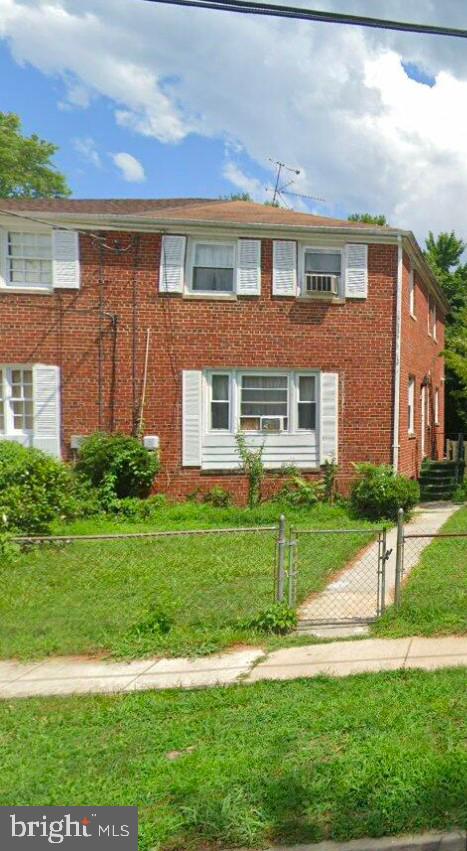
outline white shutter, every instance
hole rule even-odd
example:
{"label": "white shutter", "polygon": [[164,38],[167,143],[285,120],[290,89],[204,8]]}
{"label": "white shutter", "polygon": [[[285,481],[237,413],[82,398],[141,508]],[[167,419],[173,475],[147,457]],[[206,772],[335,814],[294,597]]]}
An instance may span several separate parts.
{"label": "white shutter", "polygon": [[60,367],[48,365],[36,365],[33,367],[34,411],[33,446],[49,454],[60,457]]}
{"label": "white shutter", "polygon": [[321,428],[320,429],[320,441],[321,445],[320,458],[320,463],[323,464],[325,460],[333,460],[337,463],[338,447],[338,373],[321,373],[321,382],[320,417]]}
{"label": "white shutter", "polygon": [[183,293],[186,238],[185,236],[179,236],[167,235],[162,237],[161,258],[160,266],[159,287],[159,292],[176,293]]}
{"label": "white shutter", "polygon": [[259,295],[261,290],[261,241],[249,239],[238,239],[237,285],[237,294],[242,295]]}
{"label": "white shutter", "polygon": [[368,246],[365,244],[346,244],[346,251],[345,288],[345,296],[349,298],[367,298],[368,292]]}
{"label": "white shutter", "polygon": [[53,279],[53,288],[79,289],[80,281],[79,242],[79,236],[76,231],[66,230],[53,230],[52,235]]}
{"label": "white shutter", "polygon": [[295,241],[291,241],[273,240],[273,285],[272,289],[273,295],[288,296],[296,296],[297,292],[297,250]]}
{"label": "white shutter", "polygon": [[201,424],[202,396],[202,371],[184,370],[182,375],[182,466],[201,466]]}

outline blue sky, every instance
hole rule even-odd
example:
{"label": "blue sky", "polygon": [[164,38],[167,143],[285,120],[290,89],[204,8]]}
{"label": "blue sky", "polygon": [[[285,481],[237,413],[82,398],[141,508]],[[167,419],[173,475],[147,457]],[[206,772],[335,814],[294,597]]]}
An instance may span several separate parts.
{"label": "blue sky", "polygon": [[[269,156],[301,168],[292,190],[325,199],[325,203],[286,198],[296,208],[342,217],[353,211],[385,213],[390,221],[424,235],[429,230],[467,229],[464,198],[467,191],[467,118],[458,106],[467,96],[467,59],[463,42],[356,28],[265,19],[148,4],[137,0],[112,0],[112,18],[108,18],[109,0],[0,0],[0,109],[19,113],[26,133],[35,132],[60,146],[55,163],[66,175],[75,197],[215,197],[244,189],[261,201],[272,196],[264,191],[275,179]],[[462,11],[457,0],[446,0],[441,11],[435,0],[425,0],[423,20],[462,26]],[[419,0],[386,0],[384,15],[421,21]],[[371,0],[346,0],[345,12],[375,12]],[[314,0],[317,7],[343,10],[338,0]]]}

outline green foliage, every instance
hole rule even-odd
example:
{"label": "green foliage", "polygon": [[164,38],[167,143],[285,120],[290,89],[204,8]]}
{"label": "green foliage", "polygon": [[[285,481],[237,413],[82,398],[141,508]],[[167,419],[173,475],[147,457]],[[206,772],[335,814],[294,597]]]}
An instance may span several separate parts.
{"label": "green foliage", "polygon": [[314,481],[307,480],[299,475],[293,475],[288,478],[278,494],[278,499],[284,503],[291,506],[312,506],[316,504],[322,496],[323,492],[323,483],[319,481]]}
{"label": "green foliage", "polygon": [[17,561],[20,555],[21,549],[19,545],[12,540],[12,536],[10,533],[0,532],[0,566],[4,567]]}
{"label": "green foliage", "polygon": [[28,534],[47,534],[50,522],[58,516],[65,518],[76,516],[76,502],[72,473],[64,464],[36,449],[26,448],[14,442],[3,440],[0,444],[0,525],[3,531]]}
{"label": "green foliage", "polygon": [[[453,502],[458,503],[462,503],[467,502],[467,478],[460,484],[459,484],[454,493],[452,499]],[[467,523],[467,516],[466,521]]]}
{"label": "green foliage", "polygon": [[248,479],[248,504],[249,508],[253,508],[259,504],[261,500],[262,484],[264,477],[264,466],[262,458],[265,444],[264,441],[259,448],[255,450],[248,447],[246,437],[242,431],[236,433],[235,438],[237,450],[242,463],[242,468]]}
{"label": "green foliage", "polygon": [[338,465],[332,460],[325,460],[324,464],[323,477],[324,501],[330,504],[334,502],[335,497],[336,481],[338,470]]}
{"label": "green foliage", "polygon": [[399,508],[404,508],[404,513],[407,517],[420,499],[420,491],[418,483],[400,474],[396,474],[391,466],[366,463],[353,464],[359,475],[351,490],[351,504],[353,509],[358,515],[371,520],[390,519],[396,521]]}
{"label": "green foliage", "polygon": [[203,502],[210,504],[215,507],[229,507],[232,503],[232,497],[229,491],[226,490],[219,486],[213,486],[210,490],[203,494]]}
{"label": "green foliage", "polygon": [[367,224],[373,224],[379,226],[390,226],[384,214],[357,213],[355,213],[348,216],[348,221]]}
{"label": "green foliage", "polygon": [[425,256],[446,296],[450,306],[450,311],[447,317],[446,348],[444,354],[446,362],[446,431],[451,434],[467,430],[467,264],[462,262],[462,255],[467,245],[453,233],[440,233],[436,239],[431,231],[426,241]]}
{"label": "green foliage", "polygon": [[297,615],[294,609],[291,609],[286,603],[274,603],[253,617],[242,623],[245,628],[258,632],[269,634],[283,635],[293,630],[297,624]]}
{"label": "green foliage", "polygon": [[57,171],[51,160],[58,149],[54,144],[40,139],[36,134],[26,137],[21,134],[21,122],[19,116],[13,113],[0,113],[0,198],[28,198],[69,196],[71,192],[63,175]]}
{"label": "green foliage", "polygon": [[108,514],[114,515],[120,519],[124,519],[132,521],[144,521],[153,519],[159,513],[161,508],[166,504],[166,497],[162,494],[156,494],[143,499],[136,497],[127,497],[120,499],[116,498],[111,500],[107,509]]}
{"label": "green foliage", "polygon": [[251,202],[254,200],[248,192],[238,192],[236,193],[231,193],[226,195],[220,196],[220,200],[229,201],[238,201]]}
{"label": "green foliage", "polygon": [[77,474],[99,489],[100,500],[106,510],[118,510],[120,504],[114,501],[130,497],[145,497],[149,492],[155,476],[159,469],[159,462],[157,454],[149,451],[135,438],[127,435],[97,432],[84,439],[80,447],[76,470]]}

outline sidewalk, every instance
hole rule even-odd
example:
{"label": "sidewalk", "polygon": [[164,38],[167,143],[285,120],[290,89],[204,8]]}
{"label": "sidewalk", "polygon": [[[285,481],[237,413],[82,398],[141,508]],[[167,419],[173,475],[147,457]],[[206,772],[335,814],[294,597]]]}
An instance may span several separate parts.
{"label": "sidewalk", "polygon": [[[314,594],[300,606],[298,613],[299,619],[299,630],[323,636],[363,634],[369,630],[361,626],[350,626],[334,630],[328,627],[300,629],[300,627],[315,619],[319,620],[323,612],[332,612],[336,622],[354,616],[371,619],[376,617],[377,583],[378,543],[374,542],[361,553],[360,557],[340,573],[338,578],[331,582],[320,595]],[[406,524],[406,532],[410,534],[438,532],[444,524],[461,506],[450,503],[429,503],[417,509],[411,521]],[[387,549],[392,551],[386,563],[386,599],[388,605],[392,602],[394,595],[396,568],[396,551],[397,529],[393,528],[387,534]],[[408,576],[413,567],[417,564],[424,549],[433,542],[431,538],[421,538],[413,540],[404,562],[404,579]]]}
{"label": "sidewalk", "polygon": [[129,692],[150,689],[189,688],[257,682],[261,680],[290,680],[301,677],[311,678],[320,675],[341,677],[364,672],[417,668],[429,670],[467,664],[467,637],[450,636],[437,638],[364,639],[358,641],[336,642],[281,649],[267,654],[260,648],[246,647],[240,650],[193,659],[182,658],[138,660],[126,663],[71,657],[55,657],[48,660],[25,663],[9,660],[0,662],[0,699],[85,693]]}

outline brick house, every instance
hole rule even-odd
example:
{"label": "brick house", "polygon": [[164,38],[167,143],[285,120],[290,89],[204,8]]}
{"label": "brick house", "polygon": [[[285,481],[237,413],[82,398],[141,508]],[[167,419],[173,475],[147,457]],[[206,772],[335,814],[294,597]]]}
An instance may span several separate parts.
{"label": "brick house", "polygon": [[220,484],[242,499],[246,491],[235,446],[235,430],[244,429],[252,446],[263,442],[269,492],[277,486],[277,472],[285,465],[294,465],[311,477],[320,476],[320,466],[328,457],[338,460],[341,490],[345,490],[353,474],[352,462],[364,460],[388,464],[417,478],[423,457],[443,457],[444,407],[443,350],[446,301],[412,233],[393,228],[362,225],[245,202],[192,199],[152,200],[43,200],[0,201],[1,270],[0,279],[0,431],[3,437],[70,458],[81,436],[99,430],[132,432],[142,414],[147,444],[160,446],[162,468],[155,486],[178,498]]}

